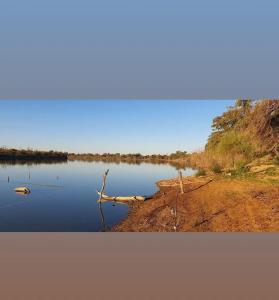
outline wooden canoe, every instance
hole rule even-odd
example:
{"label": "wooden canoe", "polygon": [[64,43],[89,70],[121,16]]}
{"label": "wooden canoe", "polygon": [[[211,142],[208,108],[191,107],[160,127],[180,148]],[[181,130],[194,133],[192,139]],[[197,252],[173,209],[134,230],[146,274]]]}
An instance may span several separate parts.
{"label": "wooden canoe", "polygon": [[[136,200],[140,201],[144,201],[146,198],[147,197],[141,196],[116,196],[112,197],[114,196],[110,196],[103,194],[102,193],[102,200],[111,201],[138,201]],[[97,193],[99,195],[101,195],[101,194],[98,190]]]}
{"label": "wooden canoe", "polygon": [[29,188],[25,187],[17,187],[13,190],[18,193],[22,193],[29,194],[31,192]]}

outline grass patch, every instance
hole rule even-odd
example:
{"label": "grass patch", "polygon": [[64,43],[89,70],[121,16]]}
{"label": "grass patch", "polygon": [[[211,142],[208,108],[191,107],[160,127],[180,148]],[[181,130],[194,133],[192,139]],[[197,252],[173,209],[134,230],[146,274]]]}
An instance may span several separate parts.
{"label": "grass patch", "polygon": [[237,173],[232,175],[232,177],[240,180],[247,180],[252,181],[250,180],[259,182],[262,181],[256,178],[256,174],[247,172],[248,173]]}
{"label": "grass patch", "polygon": [[249,171],[249,167],[247,167],[247,163],[244,161],[239,161],[238,163],[237,161],[236,168],[231,172],[233,176],[250,176],[248,175],[252,173],[248,173]]}
{"label": "grass patch", "polygon": [[270,167],[272,168],[267,169],[265,173],[266,175],[273,176],[277,175],[276,168],[274,167]]}

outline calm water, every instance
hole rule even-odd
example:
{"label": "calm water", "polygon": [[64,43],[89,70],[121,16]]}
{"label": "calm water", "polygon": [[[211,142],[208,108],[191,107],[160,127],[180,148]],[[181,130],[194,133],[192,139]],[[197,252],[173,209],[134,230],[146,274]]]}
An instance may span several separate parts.
{"label": "calm water", "polygon": [[[96,189],[100,189],[102,182],[102,175],[106,169],[110,169],[107,181],[106,195],[150,195],[157,191],[156,181],[177,176],[177,171],[174,167],[167,165],[158,165],[150,164],[132,165],[124,163],[119,164],[98,162],[76,162],[24,165],[20,164],[12,165],[0,163],[0,231],[68,231],[72,232],[77,231],[85,232],[90,231],[102,231],[104,227],[101,217]],[[127,216],[128,208],[127,204],[117,204],[110,202],[102,203],[102,208],[106,227],[110,228],[122,220]],[[28,186],[31,190],[31,194],[27,195],[16,194],[13,189],[18,186]],[[190,175],[195,172],[190,169],[185,169],[182,174]],[[10,182],[7,181],[10,176]]]}

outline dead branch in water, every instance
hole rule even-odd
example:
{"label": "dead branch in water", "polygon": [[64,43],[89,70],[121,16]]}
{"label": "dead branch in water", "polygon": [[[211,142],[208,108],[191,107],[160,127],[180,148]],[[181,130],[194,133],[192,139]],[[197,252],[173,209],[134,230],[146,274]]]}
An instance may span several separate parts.
{"label": "dead branch in water", "polygon": [[107,170],[103,176],[103,179],[102,188],[101,188],[99,200],[101,200],[103,194],[105,189],[107,174],[108,176],[109,169],[107,169]]}
{"label": "dead branch in water", "polygon": [[99,198],[99,207],[101,218],[102,224],[103,226],[103,230],[106,231],[105,219],[104,216],[102,208],[102,204],[101,202],[102,196],[104,192],[106,184],[106,180],[109,170],[108,168],[107,170],[103,176],[103,181],[101,190]]}

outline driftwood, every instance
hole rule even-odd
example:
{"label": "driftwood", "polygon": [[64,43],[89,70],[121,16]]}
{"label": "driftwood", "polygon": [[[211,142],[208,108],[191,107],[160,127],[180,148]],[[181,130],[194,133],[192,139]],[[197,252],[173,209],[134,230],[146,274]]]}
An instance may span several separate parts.
{"label": "driftwood", "polygon": [[15,192],[20,193],[29,194],[31,192],[29,188],[25,187],[16,187],[14,190]]}
{"label": "driftwood", "polygon": [[145,201],[146,199],[146,197],[142,196],[111,196],[105,195],[105,194],[98,191],[97,192],[97,193],[100,197],[98,201],[98,202],[102,202],[102,200],[109,201],[137,201],[137,200],[141,201]]}

